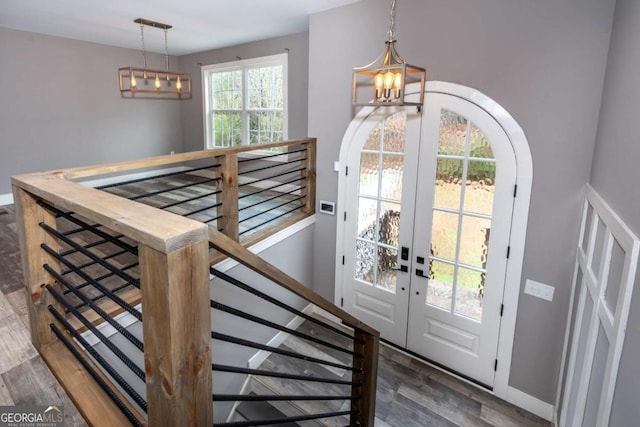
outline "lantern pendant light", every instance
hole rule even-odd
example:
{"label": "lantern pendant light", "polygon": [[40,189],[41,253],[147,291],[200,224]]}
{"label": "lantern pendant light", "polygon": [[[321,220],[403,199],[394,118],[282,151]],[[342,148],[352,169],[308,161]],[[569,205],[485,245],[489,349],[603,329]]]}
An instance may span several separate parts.
{"label": "lantern pendant light", "polygon": [[[396,0],[392,0],[390,15],[390,26],[385,50],[369,65],[353,69],[352,106],[395,106],[412,105],[421,106],[423,103],[426,72],[424,68],[408,64],[398,52],[395,47],[396,42],[394,33]],[[405,100],[407,84],[420,81],[419,100],[410,102]]]}
{"label": "lantern pendant light", "polygon": [[[134,20],[140,27],[143,67],[139,68],[131,66],[118,69],[121,96],[127,98],[150,98],[173,99],[190,99],[192,95],[191,90],[191,74],[169,71],[169,58],[167,32],[173,26],[141,18]],[[144,30],[145,26],[164,30],[165,70],[151,69],[147,68]]]}

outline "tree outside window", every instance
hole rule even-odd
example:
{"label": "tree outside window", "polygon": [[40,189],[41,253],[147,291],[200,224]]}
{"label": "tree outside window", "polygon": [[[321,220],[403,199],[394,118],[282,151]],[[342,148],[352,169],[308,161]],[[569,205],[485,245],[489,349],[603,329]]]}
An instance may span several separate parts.
{"label": "tree outside window", "polygon": [[210,65],[203,67],[203,87],[205,102],[206,144],[207,148],[224,147],[282,141],[287,138],[287,54]]}

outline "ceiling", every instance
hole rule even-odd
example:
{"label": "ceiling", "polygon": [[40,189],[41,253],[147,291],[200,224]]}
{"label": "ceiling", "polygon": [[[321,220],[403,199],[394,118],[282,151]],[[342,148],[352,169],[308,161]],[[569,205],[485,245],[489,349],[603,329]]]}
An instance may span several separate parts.
{"label": "ceiling", "polygon": [[[127,48],[141,49],[140,27],[132,21],[140,17],[174,26],[168,33],[168,46],[170,55],[181,55],[240,44],[308,30],[309,15],[358,1],[354,0],[0,0],[0,27],[15,29]],[[164,53],[164,35],[162,30],[145,26],[145,46],[148,51]]]}

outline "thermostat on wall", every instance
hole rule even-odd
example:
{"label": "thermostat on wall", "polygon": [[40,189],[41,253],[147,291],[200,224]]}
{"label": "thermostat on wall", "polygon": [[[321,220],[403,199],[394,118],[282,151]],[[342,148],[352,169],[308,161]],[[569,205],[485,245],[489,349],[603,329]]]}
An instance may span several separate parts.
{"label": "thermostat on wall", "polygon": [[320,202],[320,212],[323,213],[331,215],[335,215],[335,202],[321,201]]}

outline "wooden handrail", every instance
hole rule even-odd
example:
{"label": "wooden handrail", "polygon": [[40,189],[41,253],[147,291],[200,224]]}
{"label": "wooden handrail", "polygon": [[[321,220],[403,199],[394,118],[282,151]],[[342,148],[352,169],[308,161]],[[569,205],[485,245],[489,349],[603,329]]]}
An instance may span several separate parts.
{"label": "wooden handrail", "polygon": [[281,147],[312,142],[315,142],[315,138],[309,138],[305,139],[291,140],[270,143],[255,144],[231,147],[225,147],[182,153],[150,157],[140,159],[96,165],[76,167],[36,173],[28,175],[35,176],[54,177],[72,180],[102,175],[142,169],[211,158],[228,154],[235,154],[259,150],[264,150]]}

